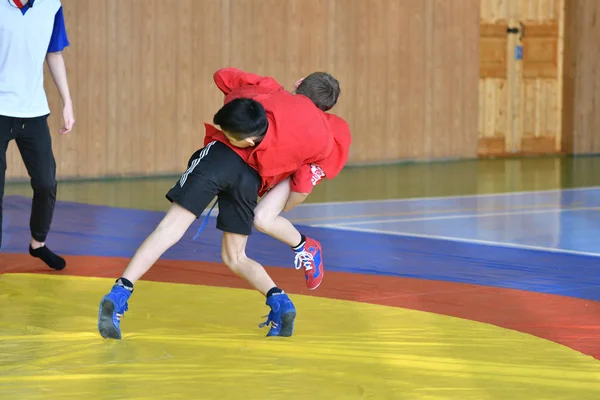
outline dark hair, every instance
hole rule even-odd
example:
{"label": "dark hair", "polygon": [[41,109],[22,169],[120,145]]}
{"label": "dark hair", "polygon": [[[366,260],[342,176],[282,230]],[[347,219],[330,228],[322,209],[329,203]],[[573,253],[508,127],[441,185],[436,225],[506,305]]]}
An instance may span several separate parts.
{"label": "dark hair", "polygon": [[237,98],[224,105],[213,117],[213,123],[219,126],[236,140],[242,140],[248,138],[252,138],[261,139],[266,133],[268,125],[268,121],[264,107],[257,101],[247,98]]}
{"label": "dark hair", "polygon": [[339,82],[330,74],[323,72],[315,72],[305,77],[296,90],[296,93],[308,97],[320,109],[324,111],[330,110],[337,102],[340,92]]}

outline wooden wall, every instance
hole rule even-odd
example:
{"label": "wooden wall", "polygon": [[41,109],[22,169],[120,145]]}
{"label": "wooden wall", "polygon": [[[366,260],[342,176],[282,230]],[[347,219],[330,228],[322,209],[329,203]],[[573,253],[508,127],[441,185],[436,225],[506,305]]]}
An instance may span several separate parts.
{"label": "wooden wall", "polygon": [[[342,97],[334,111],[348,120],[355,136],[350,163],[373,163],[412,159],[462,158],[476,156],[479,61],[479,0],[73,0],[63,0],[68,32],[72,45],[65,53],[77,121],[75,130],[67,136],[53,135],[60,178],[169,174],[182,172],[190,154],[203,142],[203,122],[209,121],[222,100],[212,82],[212,73],[220,67],[232,66],[275,77],[289,89],[297,78],[316,70],[325,70],[337,76],[342,86]],[[15,179],[27,176],[13,142],[10,149],[7,177]],[[50,121],[54,133],[60,121],[61,106],[56,90],[46,75],[52,113]]]}
{"label": "wooden wall", "polygon": [[600,3],[596,0],[567,0],[565,12],[565,51],[564,88],[563,147],[567,152],[576,154],[595,153],[600,153]]}

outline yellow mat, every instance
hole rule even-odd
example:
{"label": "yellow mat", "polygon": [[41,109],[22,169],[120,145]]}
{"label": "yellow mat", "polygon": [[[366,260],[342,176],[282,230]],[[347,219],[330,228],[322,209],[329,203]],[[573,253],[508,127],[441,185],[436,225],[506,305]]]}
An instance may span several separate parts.
{"label": "yellow mat", "polygon": [[103,340],[96,331],[98,304],[113,282],[107,279],[25,275],[0,275],[0,399],[14,400],[193,399],[328,399],[470,399],[483,400],[600,399],[600,362],[565,347],[527,335],[475,322],[410,310],[307,296],[292,296],[298,310],[295,334],[292,338],[265,338],[266,330],[257,328],[267,310],[263,298],[255,291],[212,287],[145,282],[138,283],[122,325],[125,338],[121,341]]}

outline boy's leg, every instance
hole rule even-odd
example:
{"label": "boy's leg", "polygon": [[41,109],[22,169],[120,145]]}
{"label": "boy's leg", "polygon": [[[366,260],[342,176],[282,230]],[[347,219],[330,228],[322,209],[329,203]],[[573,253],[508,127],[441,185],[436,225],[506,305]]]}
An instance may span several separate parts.
{"label": "boy's leg", "polygon": [[248,236],[229,232],[224,232],[222,240],[222,260],[234,273],[246,281],[266,297],[270,290],[277,287],[262,265],[246,256],[246,247]]}
{"label": "boy's leg", "polygon": [[290,180],[289,178],[275,185],[259,202],[255,210],[255,214],[254,225],[256,229],[273,237],[287,244],[291,247],[295,247],[302,243],[302,235],[293,225],[290,221],[280,216],[291,193],[290,186]]}
{"label": "boy's leg", "polygon": [[222,243],[222,258],[225,264],[235,273],[240,277],[249,283],[266,297],[266,303],[271,309],[267,321],[259,326],[271,325],[267,336],[291,336],[293,332],[296,310],[294,305],[287,295],[275,284],[262,265],[255,261],[247,257],[245,250],[248,236],[234,233],[224,232]]}
{"label": "boy's leg", "polygon": [[311,290],[317,289],[322,282],[324,275],[324,268],[322,256],[322,249],[320,244],[317,240],[306,237],[299,232],[290,221],[280,215],[286,204],[289,196],[291,192],[289,178],[278,184],[265,195],[258,204],[255,210],[255,217],[254,226],[260,231],[289,245],[295,253],[295,265],[296,269],[304,268],[306,285]]}
{"label": "boy's leg", "polygon": [[292,336],[296,311],[292,302],[282,289],[277,287],[262,265],[246,256],[246,246],[248,237],[252,232],[254,220],[254,211],[256,207],[259,189],[261,181],[260,176],[246,164],[234,159],[230,162],[239,172],[230,183],[226,189],[218,194],[219,214],[217,220],[217,228],[224,232],[222,244],[222,258],[225,264],[235,273],[248,282],[257,290],[266,297],[266,303],[271,309],[268,320],[259,326],[271,325],[267,336]]}
{"label": "boy's leg", "polygon": [[98,329],[103,338],[121,339],[120,320],[128,307],[127,302],[133,291],[133,286],[169,248],[179,241],[192,223],[196,219],[196,215],[175,203],[173,203],[165,216],[154,231],[150,234],[138,249],[123,274],[117,281],[110,293],[102,299],[99,312]]}
{"label": "boy's leg", "polygon": [[121,278],[127,279],[132,285],[136,283],[164,253],[181,239],[189,227],[197,218],[195,214],[176,203],[173,203],[162,220],[156,228],[146,239],[138,249],[126,268]]}
{"label": "boy's leg", "polygon": [[0,115],[0,248],[2,244],[2,219],[3,212],[2,212],[5,181],[5,175],[7,166],[6,159],[6,154],[9,143],[14,137],[12,128],[16,119],[14,118]]}
{"label": "boy's leg", "polygon": [[53,153],[51,138],[46,116],[34,118],[25,118],[15,129],[16,143],[31,180],[31,186],[33,190],[33,196],[30,220],[31,241],[29,247],[29,253],[33,256],[42,260],[50,267],[56,270],[62,270],[66,265],[65,260],[46,247],[45,242],[51,226],[55,206],[57,189],[56,174],[56,165]]}
{"label": "boy's leg", "polygon": [[133,291],[134,283],[146,273],[162,254],[180,240],[194,220],[200,216],[204,210],[219,191],[218,181],[221,177],[210,174],[210,170],[219,170],[222,166],[219,151],[210,151],[210,145],[194,153],[188,163],[188,169],[166,195],[167,199],[173,203],[164,218],[138,249],[123,274],[116,282],[111,291],[101,301],[98,320],[98,329],[103,338],[121,339],[120,320],[128,307],[128,300]]}

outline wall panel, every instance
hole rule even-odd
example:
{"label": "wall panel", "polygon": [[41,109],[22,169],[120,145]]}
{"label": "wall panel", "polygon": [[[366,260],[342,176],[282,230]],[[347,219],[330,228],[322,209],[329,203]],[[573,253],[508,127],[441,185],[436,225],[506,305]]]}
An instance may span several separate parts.
{"label": "wall panel", "polygon": [[[53,114],[50,118],[59,176],[63,178],[168,174],[181,173],[189,155],[203,143],[203,122],[209,122],[221,103],[221,96],[212,82],[212,73],[220,67],[233,66],[274,77],[290,89],[297,78],[316,70],[325,70],[337,76],[342,86],[342,97],[333,111],[348,120],[355,136],[350,162],[354,164],[388,162],[410,159],[470,158],[476,156],[479,59],[479,0],[452,1],[442,0],[241,0],[63,0],[68,31],[72,45],[65,53],[77,120],[74,132],[64,136],[57,135],[62,107],[57,92],[46,73],[46,85]],[[9,151],[7,176],[14,179],[27,177],[13,143]]]}
{"label": "wall panel", "polygon": [[563,129],[565,133],[562,142],[563,148],[568,152],[577,154],[600,153],[600,41],[600,3],[594,0],[567,0],[565,14],[566,25],[565,38],[564,99]]}

